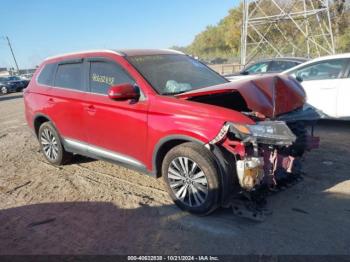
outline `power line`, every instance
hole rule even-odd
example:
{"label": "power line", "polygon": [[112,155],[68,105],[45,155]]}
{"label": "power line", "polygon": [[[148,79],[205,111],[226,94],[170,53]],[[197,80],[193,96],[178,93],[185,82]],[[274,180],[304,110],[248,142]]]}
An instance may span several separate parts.
{"label": "power line", "polygon": [[11,45],[10,40],[8,36],[5,37],[8,43],[10,50],[16,66],[17,72],[19,72],[19,67],[17,61],[15,57],[14,52]]}

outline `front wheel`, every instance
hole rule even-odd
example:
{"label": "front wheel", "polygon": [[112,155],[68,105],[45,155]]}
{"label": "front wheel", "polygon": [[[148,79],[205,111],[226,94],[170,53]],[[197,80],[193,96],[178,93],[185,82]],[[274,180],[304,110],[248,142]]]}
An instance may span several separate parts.
{"label": "front wheel", "polygon": [[3,86],[1,87],[0,88],[2,94],[7,94],[8,92],[8,91],[7,87]]}
{"label": "front wheel", "polygon": [[167,186],[168,192],[173,200],[180,208],[193,214],[204,215],[208,214],[215,210],[218,205],[219,196],[221,191],[219,180],[219,175],[217,165],[211,152],[203,146],[192,142],[188,142],[175,147],[167,153],[162,164],[162,174]]}

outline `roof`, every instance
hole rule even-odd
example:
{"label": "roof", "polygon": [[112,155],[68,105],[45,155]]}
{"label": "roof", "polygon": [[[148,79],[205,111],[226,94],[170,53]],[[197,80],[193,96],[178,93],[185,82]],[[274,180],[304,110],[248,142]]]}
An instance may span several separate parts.
{"label": "roof", "polygon": [[70,53],[61,54],[46,58],[44,61],[67,56],[82,55],[84,55],[92,53],[97,53],[97,52],[101,53],[105,52],[109,53],[113,53],[117,55],[124,56],[131,56],[148,55],[152,55],[173,54],[182,54],[184,53],[175,50],[167,49],[125,49],[121,50],[104,49],[100,50],[92,50],[82,51]]}
{"label": "roof", "polygon": [[135,56],[150,55],[154,55],[173,54],[183,54],[182,52],[174,50],[168,49],[124,49],[122,50],[115,50],[115,51],[124,55],[125,56]]}
{"label": "roof", "polygon": [[113,53],[119,55],[123,55],[116,52],[117,51],[111,50],[106,49],[104,50],[89,50],[76,52],[66,53],[61,54],[49,57],[46,58],[45,61],[47,60],[56,59],[54,58],[59,58],[67,56],[82,55],[90,54],[91,53],[104,52]]}
{"label": "roof", "polygon": [[300,57],[276,57],[274,58],[270,58],[255,60],[257,61],[252,62],[252,64],[255,63],[267,61],[289,61],[302,62],[306,62],[308,59]]}
{"label": "roof", "polygon": [[314,62],[327,60],[331,59],[346,58],[350,58],[350,53],[341,53],[343,54],[338,54],[325,56],[319,57],[311,60],[308,62]]}

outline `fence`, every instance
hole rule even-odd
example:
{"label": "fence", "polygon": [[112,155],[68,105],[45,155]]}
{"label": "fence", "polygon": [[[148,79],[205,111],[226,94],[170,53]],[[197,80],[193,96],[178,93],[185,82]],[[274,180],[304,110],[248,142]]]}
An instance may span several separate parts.
{"label": "fence", "polygon": [[234,63],[236,64],[220,64],[210,65],[208,66],[217,72],[223,75],[232,73],[239,72],[240,71],[242,67],[239,63]]}

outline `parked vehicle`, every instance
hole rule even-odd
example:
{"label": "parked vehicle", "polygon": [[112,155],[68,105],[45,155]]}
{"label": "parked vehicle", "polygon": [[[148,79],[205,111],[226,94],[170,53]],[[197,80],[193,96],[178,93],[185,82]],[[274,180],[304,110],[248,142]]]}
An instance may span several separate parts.
{"label": "parked vehicle", "polygon": [[303,63],[307,61],[307,59],[301,58],[274,58],[270,59],[266,59],[257,61],[246,66],[244,69],[237,73],[225,75],[226,78],[231,81],[235,80],[240,79],[248,75],[260,75],[268,73],[277,73],[282,72],[290,68],[294,67]]}
{"label": "parked vehicle", "polygon": [[350,119],[350,106],[349,102],[350,92],[350,53],[334,55],[317,58],[283,72],[282,74],[289,75],[297,78],[301,83],[307,95],[307,103],[321,111],[323,118],[342,119]]}
{"label": "parked vehicle", "polygon": [[26,73],[28,74],[24,74],[20,75],[20,77],[21,79],[30,81],[33,75],[32,73]]}
{"label": "parked vehicle", "polygon": [[2,94],[5,94],[13,92],[20,92],[25,88],[26,88],[29,82],[28,80],[24,80],[17,76],[9,76],[7,77],[0,77],[0,90]]}
{"label": "parked vehicle", "polygon": [[[257,204],[264,195],[259,193],[263,188],[274,189],[278,186],[298,178],[300,174],[298,159],[318,141],[307,133],[305,124],[311,117],[302,110],[305,100],[305,94],[301,86],[292,76],[265,76],[260,79],[231,83],[199,61],[176,51],[164,50],[134,50],[118,51],[107,50],[68,54],[47,59],[39,67],[24,94],[26,120],[39,141],[41,149],[47,161],[55,165],[67,163],[74,153],[118,163],[156,177],[164,177],[170,196],[180,208],[196,214],[208,214],[219,206],[226,206],[232,202],[232,195]],[[248,207],[253,211],[253,204]]]}
{"label": "parked vehicle", "polygon": [[0,90],[1,94],[8,94],[6,93],[16,92],[16,88],[15,84],[12,84],[8,83],[8,77],[0,77]]}

